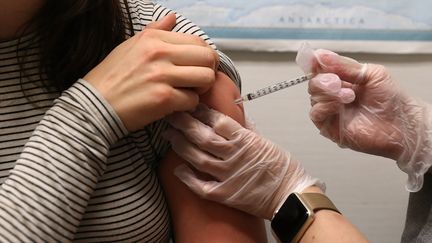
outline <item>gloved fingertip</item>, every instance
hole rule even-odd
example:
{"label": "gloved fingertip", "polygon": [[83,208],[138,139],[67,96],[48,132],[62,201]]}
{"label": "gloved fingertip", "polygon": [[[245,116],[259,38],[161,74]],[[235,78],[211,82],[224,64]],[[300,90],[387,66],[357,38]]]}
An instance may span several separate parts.
{"label": "gloved fingertip", "polygon": [[186,177],[184,176],[186,175],[190,175],[195,173],[187,166],[188,165],[182,164],[178,166],[174,169],[174,175],[181,179]]}
{"label": "gloved fingertip", "polygon": [[305,43],[302,43],[297,53],[295,61],[296,61],[297,65],[301,68],[304,73],[312,73],[314,70],[314,64],[316,63],[313,49],[312,48],[307,42],[303,42]]}
{"label": "gloved fingertip", "polygon": [[355,93],[352,89],[346,88],[342,88],[339,92],[338,94],[341,102],[345,104],[347,104],[353,102],[355,99],[356,98]]}
{"label": "gloved fingertip", "polygon": [[184,164],[177,166],[174,170],[174,175],[179,178],[182,182],[192,189],[194,189],[196,182],[194,181],[198,180],[196,177],[195,173],[193,172],[191,168]]}
{"label": "gloved fingertip", "polygon": [[250,116],[246,115],[245,116],[245,128],[246,128],[257,133],[258,133],[258,131],[256,123]]}
{"label": "gloved fingertip", "polygon": [[314,79],[317,80],[322,89],[326,90],[327,92],[336,93],[340,91],[342,85],[342,81],[340,79],[337,75],[330,73],[326,73],[328,74],[321,74],[317,75]]}
{"label": "gloved fingertip", "polygon": [[174,175],[176,176],[193,191],[201,197],[202,197],[206,198],[207,190],[207,184],[209,183],[198,178],[191,168],[184,164],[177,166],[174,170]]}

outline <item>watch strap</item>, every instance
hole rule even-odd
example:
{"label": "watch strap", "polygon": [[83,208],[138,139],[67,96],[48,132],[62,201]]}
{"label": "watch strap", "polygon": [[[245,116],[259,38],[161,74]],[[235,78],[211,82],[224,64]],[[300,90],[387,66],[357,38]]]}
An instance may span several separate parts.
{"label": "watch strap", "polygon": [[276,213],[271,222],[271,226],[274,234],[278,237],[280,243],[294,243],[299,242],[302,237],[314,220],[316,212],[320,210],[330,210],[340,214],[340,212],[328,197],[321,193],[291,193],[281,207]]}
{"label": "watch strap", "polygon": [[317,193],[304,193],[300,194],[300,196],[303,200],[304,203],[308,204],[309,208],[316,212],[323,209],[332,210],[338,213],[340,213],[340,212],[333,203],[325,194]]}

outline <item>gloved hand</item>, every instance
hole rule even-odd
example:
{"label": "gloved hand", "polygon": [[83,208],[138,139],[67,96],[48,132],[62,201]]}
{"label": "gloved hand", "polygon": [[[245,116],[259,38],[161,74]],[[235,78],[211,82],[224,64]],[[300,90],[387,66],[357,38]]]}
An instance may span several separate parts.
{"label": "gloved hand", "polygon": [[271,219],[291,192],[300,192],[311,185],[318,184],[324,191],[324,185],[307,173],[300,163],[293,158],[290,154],[270,141],[263,138],[254,132],[243,127],[234,120],[227,116],[200,104],[194,113],[176,113],[166,118],[169,123],[177,129],[169,129],[163,136],[170,141],[174,151],[188,161],[197,170],[211,175],[214,179],[209,181],[201,178],[190,168],[184,165],[176,168],[175,174],[196,193],[203,198],[219,202],[263,218]]}
{"label": "gloved hand", "polygon": [[[347,147],[357,151],[378,155],[396,160],[399,167],[408,174],[407,191],[417,191],[422,187],[424,174],[432,164],[432,112],[430,106],[404,94],[384,66],[372,64],[362,64],[354,60],[326,50],[315,50],[311,56],[308,50],[302,51],[298,60],[302,60],[304,69],[311,68],[305,72],[312,72],[317,75],[309,82],[309,92],[311,96],[311,104],[310,117],[322,134],[342,147]],[[303,63],[309,55],[309,66]]]}

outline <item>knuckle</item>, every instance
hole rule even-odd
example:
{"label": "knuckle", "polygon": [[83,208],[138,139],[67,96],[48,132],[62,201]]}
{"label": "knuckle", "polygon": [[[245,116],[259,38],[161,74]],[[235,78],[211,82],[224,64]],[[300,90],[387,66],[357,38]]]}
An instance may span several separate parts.
{"label": "knuckle", "polygon": [[152,63],[150,69],[151,70],[147,75],[149,76],[149,80],[152,82],[164,82],[168,80],[169,79],[169,75],[165,68],[164,69],[163,65]]}
{"label": "knuckle", "polygon": [[156,85],[156,86],[153,91],[153,98],[156,105],[164,106],[170,104],[172,101],[173,93],[174,91],[172,87],[168,85],[164,85],[160,84],[162,85]]}
{"label": "knuckle", "polygon": [[164,47],[162,43],[154,42],[153,41],[151,48],[146,48],[144,56],[147,58],[145,59],[154,60],[158,60],[164,58],[167,54],[167,49],[165,48]]}
{"label": "knuckle", "polygon": [[209,47],[207,48],[206,49],[204,55],[204,59],[208,67],[213,68],[215,68],[219,62],[219,58],[218,54],[211,48]]}
{"label": "knuckle", "polygon": [[[214,145],[213,141],[209,139],[204,139],[206,140],[201,141],[201,143],[200,143],[203,148],[208,149],[213,147]],[[205,162],[204,160],[203,162]]]}
{"label": "knuckle", "polygon": [[384,65],[378,64],[368,64],[368,71],[370,72],[369,75],[371,75],[373,77],[390,78],[392,77]]}
{"label": "knuckle", "polygon": [[376,64],[376,68],[378,72],[383,73],[387,73],[387,71],[386,67],[380,64]]}
{"label": "knuckle", "polygon": [[214,84],[215,80],[216,80],[216,76],[214,70],[210,69],[204,69],[202,73],[202,80],[207,86],[210,85]]}
{"label": "knuckle", "polygon": [[213,164],[208,160],[209,159],[203,158],[199,161],[198,166],[201,168],[199,169],[208,168]]}
{"label": "knuckle", "polygon": [[139,33],[140,37],[141,38],[154,37],[156,34],[157,30],[155,29],[149,28],[145,28],[144,30]]}
{"label": "knuckle", "polygon": [[200,37],[195,35],[191,35],[192,40],[197,44],[203,46],[208,46],[208,44],[205,40]]}

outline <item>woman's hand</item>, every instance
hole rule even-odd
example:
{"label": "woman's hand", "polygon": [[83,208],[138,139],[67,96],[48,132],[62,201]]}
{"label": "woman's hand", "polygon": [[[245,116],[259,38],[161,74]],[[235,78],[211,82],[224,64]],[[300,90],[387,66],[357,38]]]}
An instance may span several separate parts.
{"label": "woman's hand", "polygon": [[86,75],[84,79],[93,85],[111,105],[129,131],[134,131],[175,111],[185,111],[193,109],[198,103],[199,95],[209,89],[215,81],[215,73],[219,61],[217,53],[203,40],[199,37],[188,34],[169,32],[175,26],[176,16],[172,14],[146,28],[141,32],[127,40],[114,49],[103,61]]}

